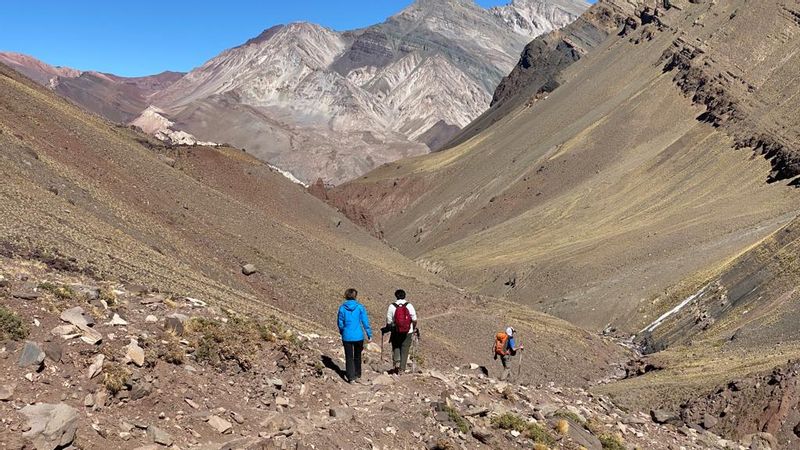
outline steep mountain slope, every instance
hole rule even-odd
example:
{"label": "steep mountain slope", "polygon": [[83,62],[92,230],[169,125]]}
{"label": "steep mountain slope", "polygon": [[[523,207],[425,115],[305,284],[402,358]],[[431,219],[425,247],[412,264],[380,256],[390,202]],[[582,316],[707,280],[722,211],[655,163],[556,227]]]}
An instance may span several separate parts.
{"label": "steep mountain slope", "polygon": [[594,5],[577,19],[564,27],[541,35],[526,45],[518,62],[511,73],[504,77],[494,91],[490,108],[456,135],[451,141],[441,147],[443,149],[463,143],[501,119],[520,105],[537,101],[559,86],[562,71],[603,42],[609,35],[618,31],[628,18],[635,13],[636,4],[623,2],[601,2]]}
{"label": "steep mountain slope", "polygon": [[400,250],[456,284],[537,307],[580,324],[600,329],[610,322],[629,331],[637,331],[655,318],[646,306],[650,300],[688,276],[723,263],[793,219],[800,207],[796,191],[787,186],[798,172],[798,86],[791,81],[797,76],[800,27],[795,10],[782,1],[701,3],[672,1],[670,9],[646,7],[654,2],[613,1],[602,2],[616,11],[632,10],[615,33],[559,75],[561,86],[541,101],[521,104],[490,128],[449,151],[390,164],[328,193],[329,199]]}
{"label": "steep mountain slope", "polygon": [[26,75],[38,83],[51,89],[89,111],[93,112],[115,122],[126,123],[138,117],[149,104],[149,99],[154,93],[164,89],[182,77],[183,73],[167,71],[156,75],[141,77],[120,77],[115,75],[90,71],[81,71],[69,68],[51,66],[30,56],[8,52],[0,52],[0,61]]}
{"label": "steep mountain slope", "polygon": [[151,99],[177,127],[207,141],[231,142],[263,160],[287,170],[308,184],[321,177],[327,182],[337,183],[353,178],[378,165],[408,156],[426,153],[431,146],[445,141],[487,108],[494,86],[513,66],[521,49],[532,37],[567,24],[588,6],[581,1],[518,0],[504,7],[485,10],[470,0],[419,0],[382,24],[341,34],[313,24],[301,23],[271,28],[245,44],[222,53]]}
{"label": "steep mountain slope", "polygon": [[[475,355],[473,349],[485,345],[499,328],[511,321],[531,338],[560,349],[556,352],[531,349],[530,381],[543,381],[548,375],[582,384],[611,371],[624,354],[610,342],[587,333],[560,320],[524,309],[510,310],[508,303],[463,293],[375,239],[274,170],[240,150],[226,147],[167,147],[127,127],[115,125],[87,113],[0,64],[0,246],[1,255],[19,260],[37,260],[59,270],[87,274],[101,281],[141,285],[180,301],[191,297],[240,314],[258,316],[274,314],[307,331],[333,335],[332,322],[343,288],[357,286],[376,326],[396,287],[408,289],[425,321],[425,353],[429,361],[448,366],[471,360],[490,365],[490,354]],[[254,263],[259,273],[245,277],[242,264]],[[532,370],[534,360],[548,364],[546,369]],[[590,346],[595,350],[588,359],[584,354]]]}

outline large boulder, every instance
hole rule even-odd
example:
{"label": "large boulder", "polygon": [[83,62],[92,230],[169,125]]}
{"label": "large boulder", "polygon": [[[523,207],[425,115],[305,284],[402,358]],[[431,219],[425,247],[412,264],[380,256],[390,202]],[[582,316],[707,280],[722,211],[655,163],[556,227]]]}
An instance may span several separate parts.
{"label": "large boulder", "polygon": [[52,450],[70,445],[74,440],[78,424],[79,414],[75,409],[65,404],[53,404],[37,403],[39,404],[25,406],[21,411],[28,419],[29,430],[22,435],[31,440],[36,450]]}

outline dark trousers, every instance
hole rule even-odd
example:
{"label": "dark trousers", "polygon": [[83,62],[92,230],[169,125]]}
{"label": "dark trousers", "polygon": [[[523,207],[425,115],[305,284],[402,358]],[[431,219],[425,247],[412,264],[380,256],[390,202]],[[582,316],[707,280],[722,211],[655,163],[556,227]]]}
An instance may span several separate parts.
{"label": "dark trousers", "polygon": [[410,348],[412,343],[413,337],[412,333],[399,333],[393,332],[390,337],[393,353],[393,360],[394,368],[402,371],[406,371],[407,362]]}
{"label": "dark trousers", "polygon": [[346,364],[346,373],[347,379],[350,383],[361,377],[362,372],[361,363],[362,362],[363,341],[343,341]]}

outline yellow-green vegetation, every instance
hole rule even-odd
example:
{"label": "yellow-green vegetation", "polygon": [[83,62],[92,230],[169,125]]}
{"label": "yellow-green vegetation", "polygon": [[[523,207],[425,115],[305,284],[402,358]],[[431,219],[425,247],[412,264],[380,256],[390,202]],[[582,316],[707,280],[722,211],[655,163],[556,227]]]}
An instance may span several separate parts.
{"label": "yellow-green vegetation", "polygon": [[567,435],[569,432],[569,428],[570,426],[568,421],[564,419],[559,419],[556,425],[556,431],[561,435]]}
{"label": "yellow-green vegetation", "polygon": [[103,384],[108,391],[113,395],[119,392],[129,383],[131,374],[124,366],[115,363],[104,368],[103,371]]}
{"label": "yellow-green vegetation", "polygon": [[99,289],[99,300],[105,301],[108,306],[113,306],[117,304],[117,297],[113,290],[109,286],[105,286]]}
{"label": "yellow-green vegetation", "polygon": [[76,294],[74,290],[69,286],[65,285],[58,285],[53,283],[47,282],[43,282],[38,285],[39,289],[52,293],[57,298],[63,300],[73,299],[76,298]]}
{"label": "yellow-green vegetation", "polygon": [[459,431],[465,434],[469,432],[470,428],[469,423],[460,415],[456,409],[450,406],[445,405],[444,410],[448,415],[448,416],[456,425]]}
{"label": "yellow-green vegetation", "polygon": [[16,313],[0,305],[0,341],[4,341],[9,339],[18,341],[26,338],[29,334],[29,329]]}
{"label": "yellow-green vegetation", "polygon": [[549,431],[537,423],[528,422],[520,417],[511,413],[506,413],[492,419],[492,425],[498,428],[506,430],[514,430],[524,434],[527,437],[531,439],[535,442],[547,445],[553,445],[556,441]]}
{"label": "yellow-green vegetation", "polygon": [[617,435],[619,434],[606,433],[599,436],[598,437],[601,443],[603,449],[608,450],[627,450],[621,436]]}
{"label": "yellow-green vegetation", "polygon": [[177,338],[167,332],[165,340],[167,343],[159,348],[158,357],[164,360],[165,362],[176,365],[180,365],[184,363],[185,359],[185,352]]}
{"label": "yellow-green vegetation", "polygon": [[285,353],[301,345],[294,334],[272,316],[266,321],[260,321],[238,317],[231,317],[225,322],[219,320],[197,317],[188,320],[185,326],[186,332],[195,338],[195,351],[194,355],[198,362],[204,362],[220,369],[224,368],[230,363],[235,363],[241,370],[246,371],[252,368],[254,359],[263,346],[264,342],[282,342],[286,344],[284,348]]}
{"label": "yellow-green vegetation", "polygon": [[557,417],[570,420],[577,424],[585,425],[586,421],[576,414],[567,410],[558,410],[553,416]]}

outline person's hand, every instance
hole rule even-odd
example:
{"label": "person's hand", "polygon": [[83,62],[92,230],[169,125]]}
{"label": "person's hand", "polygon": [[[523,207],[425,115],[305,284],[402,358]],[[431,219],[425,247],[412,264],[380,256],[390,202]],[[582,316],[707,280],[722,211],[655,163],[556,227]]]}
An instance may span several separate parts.
{"label": "person's hand", "polygon": [[518,350],[524,350],[524,345],[520,345],[518,348]]}

